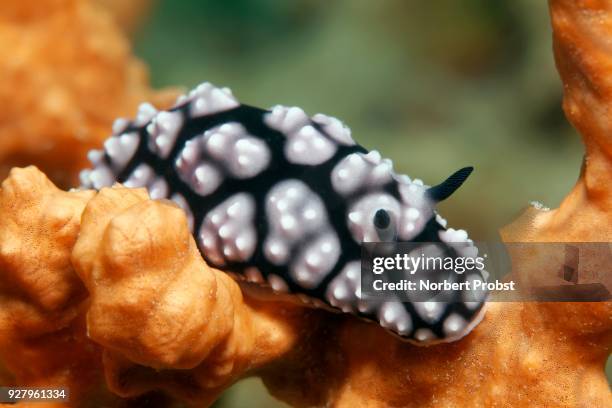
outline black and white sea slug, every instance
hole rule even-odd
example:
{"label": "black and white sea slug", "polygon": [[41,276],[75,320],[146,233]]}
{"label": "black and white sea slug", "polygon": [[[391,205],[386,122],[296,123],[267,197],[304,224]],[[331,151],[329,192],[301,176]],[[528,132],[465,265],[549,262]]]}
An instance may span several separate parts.
{"label": "black and white sea slug", "polygon": [[[330,307],[374,321],[404,339],[420,344],[457,340],[466,334],[480,321],[485,299],[466,300],[459,291],[451,301],[423,301],[405,302],[362,299],[360,290],[361,242],[396,241],[434,242],[451,251],[473,252],[475,248],[464,230],[446,229],[446,222],[434,209],[435,203],[449,196],[469,175],[471,168],[461,169],[439,186],[427,187],[422,181],[393,173],[391,161],[355,143],[348,128],[335,118],[321,114],[308,117],[301,108],[278,106],[265,110],[240,104],[229,90],[204,83],[179,99],[173,108],[159,112],[149,104],[142,104],[134,121],[118,119],[113,126],[114,135],[104,142],[104,150],[88,153],[94,168],[81,172],[82,187],[99,189],[119,181],[127,187],[146,187],[153,199],[170,198],[186,211],[190,228],[207,263],[250,281],[270,286],[274,291],[291,293],[312,304]],[[453,274],[459,282],[484,278],[478,273]]]}

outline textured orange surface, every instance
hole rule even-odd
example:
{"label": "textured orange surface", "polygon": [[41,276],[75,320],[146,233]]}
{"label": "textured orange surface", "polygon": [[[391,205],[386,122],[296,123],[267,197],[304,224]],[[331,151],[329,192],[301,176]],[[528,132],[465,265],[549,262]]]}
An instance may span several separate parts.
{"label": "textured orange surface", "polygon": [[96,3],[99,4],[109,11],[120,26],[129,33],[139,26],[142,20],[146,18],[153,2],[150,0],[133,0],[129,1],[121,0],[95,0]]}
{"label": "textured orange surface", "polygon": [[80,226],[80,214],[92,193],[84,192],[70,194],[59,190],[41,173],[33,169],[12,171],[13,176],[2,183],[0,194],[0,325],[0,359],[10,375],[1,384],[65,384],[78,393],[87,391],[92,378],[100,378],[99,351],[85,336],[85,321],[80,317],[86,309],[87,294],[85,288],[74,272],[70,262],[70,253]]}
{"label": "textured orange surface", "polygon": [[74,404],[93,398],[100,401],[115,399],[108,390],[127,398],[160,389],[187,401],[212,402],[225,387],[240,377],[277,358],[292,348],[317,312],[271,301],[245,300],[237,283],[225,273],[207,267],[195,246],[182,210],[170,203],[149,200],[145,191],[120,188],[104,189],[96,195],[93,191],[64,192],[58,189],[37,168],[13,169],[0,190],[0,319],[0,359],[10,375],[2,380],[2,385],[61,385],[69,387]]}
{"label": "textured orange surface", "polygon": [[248,371],[278,356],[293,346],[297,337],[296,328],[308,320],[302,319],[303,311],[289,305],[265,304],[255,308],[246,303],[236,282],[226,274],[206,266],[191,235],[183,211],[176,206],[148,199],[145,191],[117,188],[103,190],[89,202],[83,214],[80,234],[72,253],[74,269],[88,289],[91,301],[87,315],[88,334],[91,339],[105,348],[104,359],[105,374],[112,390],[125,396],[135,395],[151,389],[161,388],[182,398],[212,401],[221,389]]}
{"label": "textured orange surface", "polygon": [[610,242],[612,238],[612,80],[612,2],[600,0],[551,0],[550,7],[553,30],[553,43],[556,64],[562,80],[564,93],[563,106],[566,116],[581,134],[585,145],[585,157],[579,178],[575,186],[558,208],[550,211],[529,210],[527,214],[506,230],[506,239],[515,241],[514,234],[524,240],[574,242]]}
{"label": "textured orange surface", "polygon": [[86,151],[98,146],[110,133],[111,124],[116,117],[134,114],[139,103],[147,101],[167,106],[176,95],[173,91],[158,93],[149,90],[146,67],[132,55],[129,43],[106,11],[88,1],[66,0],[27,1],[15,0],[3,0],[0,13],[0,75],[2,82],[0,89],[0,178],[4,178],[12,166],[22,166],[35,163],[54,181],[65,187],[75,184],[79,170],[87,165]]}

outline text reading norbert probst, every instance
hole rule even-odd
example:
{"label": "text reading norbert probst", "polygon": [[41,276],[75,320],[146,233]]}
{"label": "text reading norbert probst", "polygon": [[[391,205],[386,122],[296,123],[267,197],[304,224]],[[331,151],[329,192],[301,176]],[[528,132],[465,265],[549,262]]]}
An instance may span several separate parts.
{"label": "text reading norbert probst", "polygon": [[420,280],[416,282],[404,279],[398,281],[388,282],[379,279],[373,281],[373,289],[376,291],[459,291],[484,290],[511,291],[515,290],[515,281],[502,282],[498,280],[488,282],[481,280],[475,280],[460,282],[455,282],[446,280],[440,281]]}

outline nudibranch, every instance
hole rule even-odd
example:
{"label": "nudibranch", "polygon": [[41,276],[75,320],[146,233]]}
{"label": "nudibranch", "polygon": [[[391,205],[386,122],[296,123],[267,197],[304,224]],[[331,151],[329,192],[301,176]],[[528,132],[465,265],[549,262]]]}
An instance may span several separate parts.
{"label": "nudibranch", "polygon": [[[456,340],[469,333],[482,316],[485,298],[466,300],[460,292],[449,301],[391,301],[362,299],[360,287],[362,242],[387,241],[435,242],[449,249],[458,243],[473,250],[473,244],[464,230],[446,229],[446,222],[435,210],[436,202],[446,198],[463,183],[472,168],[461,169],[438,186],[428,187],[420,180],[394,173],[390,160],[355,143],[348,128],[338,119],[320,113],[310,117],[300,108],[279,106],[266,110],[238,103],[230,90],[203,83],[179,99],[173,108],[160,112],[148,103],[142,104],[134,120],[118,119],[113,126],[113,134],[104,144],[104,149],[91,151],[88,156],[94,167],[81,173],[81,187],[98,189],[119,182],[128,187],[146,187],[152,199],[169,198],[185,210],[189,225],[203,256],[209,264],[248,281],[271,287],[274,291],[290,293],[316,306],[328,307],[374,321],[403,339],[422,345]],[[460,281],[484,278],[467,274],[455,276]]]}

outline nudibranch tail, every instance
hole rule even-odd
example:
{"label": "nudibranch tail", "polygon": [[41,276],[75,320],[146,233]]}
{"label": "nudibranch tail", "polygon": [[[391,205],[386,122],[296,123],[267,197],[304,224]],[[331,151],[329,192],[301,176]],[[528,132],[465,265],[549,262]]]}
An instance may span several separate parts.
{"label": "nudibranch tail", "polygon": [[[150,104],[142,104],[134,121],[117,120],[103,150],[89,152],[93,167],[81,173],[82,187],[99,189],[119,181],[128,187],[146,187],[153,199],[170,198],[185,211],[192,232],[204,258],[212,265],[244,280],[271,287],[275,292],[288,292],[313,305],[329,307],[373,321],[402,338],[420,345],[456,340],[470,331],[481,315],[485,298],[467,299],[459,292],[442,301],[365,300],[361,294],[361,250],[364,242],[401,241],[421,243],[425,251],[428,242],[450,254],[473,253],[475,248],[464,230],[446,229],[446,221],[435,211],[434,204],[457,189],[471,171],[471,167],[460,170],[439,186],[429,188],[420,180],[394,173],[391,161],[355,143],[348,127],[336,118],[321,114],[310,117],[300,108],[280,106],[265,110],[239,103],[230,90],[203,83],[182,98],[170,110],[158,111]],[[453,277],[460,282],[484,278],[479,273],[464,273]]]}

